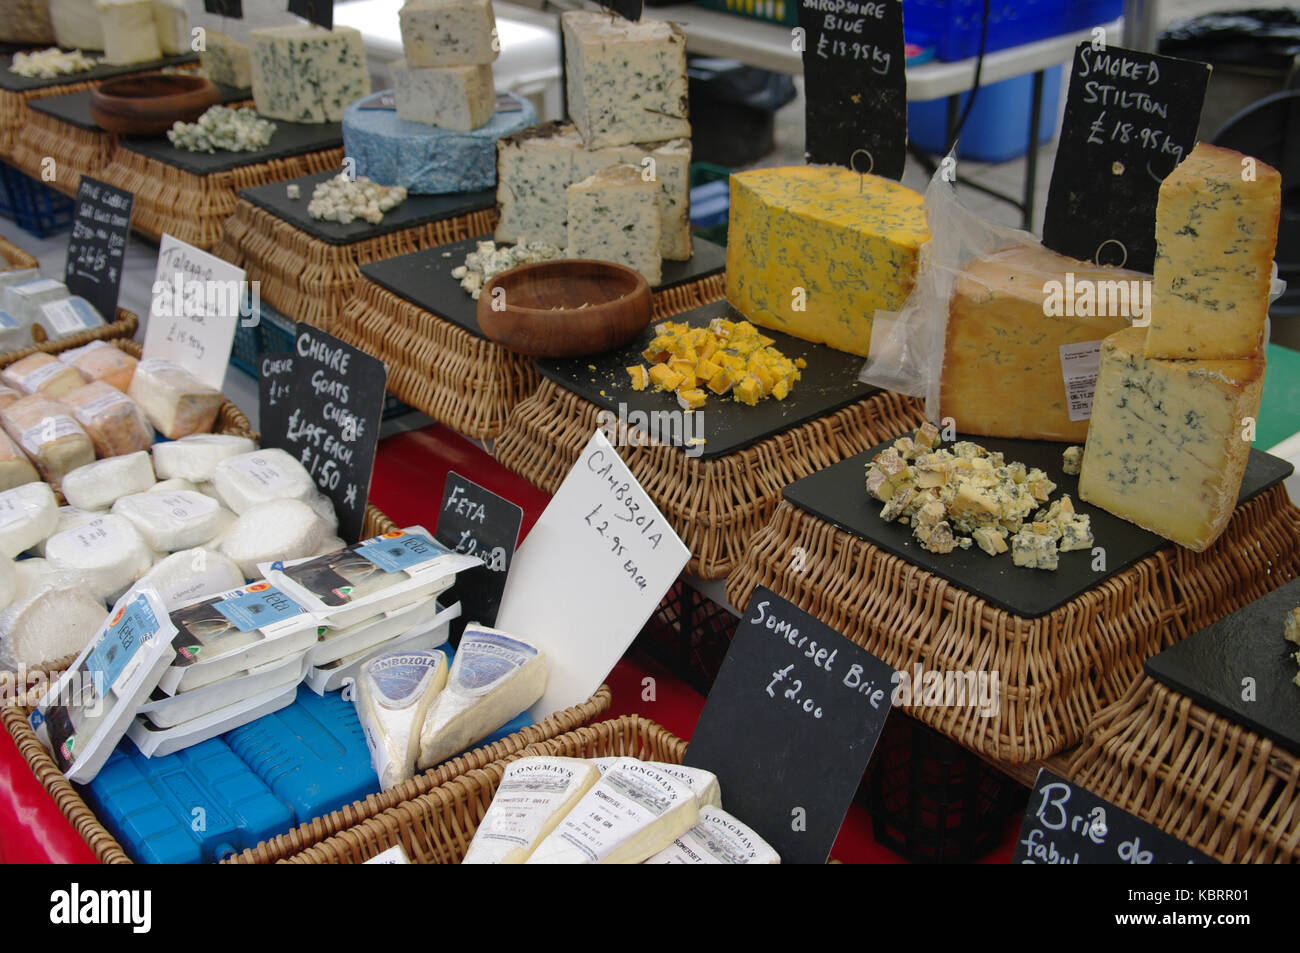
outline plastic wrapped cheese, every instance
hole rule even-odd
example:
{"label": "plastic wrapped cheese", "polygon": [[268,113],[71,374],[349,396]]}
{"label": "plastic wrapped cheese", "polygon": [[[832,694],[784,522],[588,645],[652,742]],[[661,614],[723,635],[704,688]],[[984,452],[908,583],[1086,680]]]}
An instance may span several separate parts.
{"label": "plastic wrapped cheese", "polygon": [[516,864],[524,862],[540,841],[544,839],[602,775],[593,762],[573,758],[539,756],[522,758],[507,767],[485,815],[476,830],[463,864]]}
{"label": "plastic wrapped cheese", "polygon": [[39,480],[39,476],[27,457],[8,435],[0,430],[0,490],[5,490]]}
{"label": "plastic wrapped cheese", "polygon": [[40,317],[42,304],[68,298],[70,293],[64,284],[54,279],[44,278],[36,278],[27,282],[7,284],[3,289],[3,303],[4,309],[25,325],[29,326]]}
{"label": "plastic wrapped cheese", "polygon": [[[150,493],[182,491],[198,492],[196,485],[188,480],[180,478],[170,478],[172,479],[161,480],[145,491]],[[208,494],[202,494],[206,496],[211,496]]]}
{"label": "plastic wrapped cheese", "polygon": [[105,382],[91,382],[63,396],[59,401],[70,409],[91,440],[98,455],[102,457],[120,456],[150,449],[153,443],[154,431],[143,413],[129,397]]}
{"label": "plastic wrapped cheese", "polygon": [[196,492],[180,490],[166,493],[143,492],[121,497],[113,504],[112,512],[129,519],[152,549],[159,552],[173,552],[198,546],[210,542],[222,527],[221,506],[217,501]]}
{"label": "plastic wrapped cheese", "polygon": [[111,457],[93,462],[68,473],[63,479],[63,493],[69,504],[86,510],[98,510],[110,507],[121,496],[144,492],[156,482],[149,454],[140,451],[123,456]]}
{"label": "plastic wrapped cheese", "polygon": [[58,507],[55,525],[46,538],[34,546],[33,551],[42,559],[36,560],[22,560],[24,564],[32,562],[44,562],[45,550],[45,544],[49,536],[68,530],[92,521],[100,516],[105,515],[101,512],[93,511],[69,505]]}
{"label": "plastic wrapped cheese", "polygon": [[59,355],[60,361],[75,367],[87,381],[101,381],[122,392],[127,392],[138,362],[135,358],[121,349],[102,341],[95,341],[81,347],[70,350]]}
{"label": "plastic wrapped cheese", "polygon": [[438,650],[413,652],[399,651],[380,654],[363,665],[355,703],[362,728],[371,752],[372,763],[384,791],[413,776],[420,743],[420,730],[429,707],[446,684],[448,668],[447,656]]}
{"label": "plastic wrapped cheese", "polygon": [[285,451],[274,448],[265,448],[260,450],[227,458],[216,465],[212,480],[216,491],[225,504],[237,514],[242,514],[252,506],[277,500],[296,500],[309,503],[314,501],[317,493],[314,481],[298,461]]}
{"label": "plastic wrapped cheese", "polygon": [[18,573],[14,561],[6,559],[0,559],[0,609],[7,607],[13,600],[17,592],[19,584]]}
{"label": "plastic wrapped cheese", "polygon": [[49,484],[33,482],[0,492],[0,555],[12,558],[46,539],[56,529],[58,505]]}
{"label": "plastic wrapped cheese", "polygon": [[23,398],[0,411],[0,420],[5,430],[29,457],[44,480],[55,486],[59,485],[67,472],[93,462],[95,458],[94,447],[88,435],[63,405],[38,395]]}
{"label": "plastic wrapped cheese", "polygon": [[180,439],[155,445],[153,450],[155,470],[160,479],[182,478],[198,484],[210,482],[219,463],[230,457],[249,453],[255,450],[255,443],[247,437],[223,434],[196,434]]}
{"label": "plastic wrapped cheese", "polygon": [[0,669],[13,669],[22,663],[30,669],[45,669],[83,650],[108,616],[105,606],[86,593],[76,588],[40,585],[18,593],[11,604],[0,615]]}
{"label": "plastic wrapped cheese", "polygon": [[0,309],[0,353],[15,351],[28,346],[34,343],[31,327],[13,316],[6,311]]}
{"label": "plastic wrapped cheese", "polygon": [[120,596],[153,565],[154,555],[141,535],[128,519],[114,514],[106,514],[75,528],[53,535],[46,543],[46,558],[51,567],[80,575],[85,593],[109,604]]}
{"label": "plastic wrapped cheese", "polygon": [[80,296],[73,295],[59,300],[46,302],[39,307],[31,322],[31,333],[35,340],[57,340],[105,325],[104,319],[88,300]]}
{"label": "plastic wrapped cheese", "polygon": [[310,506],[298,500],[275,500],[248,507],[222,538],[220,551],[235,562],[247,578],[258,578],[258,563],[290,560],[310,556],[317,552],[325,535],[323,524]]}
{"label": "plastic wrapped cheese", "polygon": [[0,375],[5,384],[28,395],[39,393],[51,399],[56,399],[84,385],[86,381],[75,367],[65,364],[47,353],[37,352],[21,359],[8,366]]}
{"label": "plastic wrapped cheese", "polygon": [[169,361],[158,359],[145,359],[137,364],[127,393],[139,405],[155,428],[170,440],[211,430],[224,399],[220,392],[204,384],[183,368]]}
{"label": "plastic wrapped cheese", "polygon": [[156,591],[166,607],[170,611],[197,600],[237,588],[244,584],[245,577],[234,562],[218,552],[205,548],[193,548],[175,552],[158,562],[136,582],[137,587],[149,586]]}
{"label": "plastic wrapped cheese", "polygon": [[20,392],[6,385],[0,385],[0,409],[6,407],[20,399],[24,395]]}

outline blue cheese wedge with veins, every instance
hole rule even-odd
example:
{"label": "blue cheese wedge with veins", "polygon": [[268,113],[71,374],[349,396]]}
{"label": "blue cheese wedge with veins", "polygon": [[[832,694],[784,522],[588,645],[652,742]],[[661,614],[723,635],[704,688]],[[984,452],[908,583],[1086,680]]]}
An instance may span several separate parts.
{"label": "blue cheese wedge with veins", "polygon": [[354,28],[338,26],[329,31],[311,24],[259,28],[250,32],[252,88],[257,112],[265,117],[300,123],[340,122],[347,105],[369,94],[370,80],[361,33]]}
{"label": "blue cheese wedge with veins", "polygon": [[523,758],[510,764],[506,769],[488,810],[476,830],[463,864],[523,864],[539,843],[546,838],[602,775],[592,761],[571,758],[541,756]]}
{"label": "blue cheese wedge with veins", "polygon": [[407,0],[398,13],[405,55],[413,67],[448,67],[489,64],[496,60],[499,54],[494,13],[490,0]]}
{"label": "blue cheese wedge with veins", "polygon": [[652,287],[660,284],[662,274],[660,196],[660,184],[645,179],[640,168],[627,164],[619,164],[601,170],[567,188],[568,218],[567,228],[569,257],[604,260],[624,265],[638,271]]}

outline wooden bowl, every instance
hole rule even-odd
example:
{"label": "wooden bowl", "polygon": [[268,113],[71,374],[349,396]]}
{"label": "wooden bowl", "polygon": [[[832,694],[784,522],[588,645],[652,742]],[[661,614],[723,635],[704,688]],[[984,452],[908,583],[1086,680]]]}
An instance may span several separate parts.
{"label": "wooden bowl", "polygon": [[221,100],[221,94],[216,85],[206,78],[183,74],[144,73],[112,79],[98,85],[92,92],[90,110],[92,119],[104,130],[121,135],[161,136],[177,121],[192,122]]}
{"label": "wooden bowl", "polygon": [[521,264],[486,281],[477,306],[477,319],[484,336],[516,352],[535,357],[573,357],[597,354],[621,347],[636,338],[649,323],[652,315],[650,290],[646,279],[634,269],[615,263],[584,259],[565,259]]}

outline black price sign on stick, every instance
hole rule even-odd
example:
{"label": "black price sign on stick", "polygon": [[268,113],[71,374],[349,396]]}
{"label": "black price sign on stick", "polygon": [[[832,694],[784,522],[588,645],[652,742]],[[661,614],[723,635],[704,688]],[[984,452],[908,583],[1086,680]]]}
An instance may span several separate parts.
{"label": "black price sign on stick", "polygon": [[685,757],[685,764],[710,770],[717,776],[727,810],[756,830],[780,855],[783,863],[825,863],[891,708],[893,669],[838,633],[765,588],[756,588],[703,710]]}
{"label": "black price sign on stick", "polygon": [[339,520],[339,534],[348,544],[360,540],[386,390],[386,366],[380,361],[318,329],[299,325],[292,354],[262,354],[259,369],[259,406],[263,446],[281,448],[298,459],[333,504]]}
{"label": "black price sign on stick", "polygon": [[444,605],[459,600],[463,608],[461,618],[452,623],[457,636],[467,622],[476,622],[488,626],[495,625],[510,565],[517,545],[523,518],[523,508],[452,471],[448,471],[434,536],[439,543],[460,552],[480,557],[485,565],[458,574],[455,585],[448,596],[443,598]]}
{"label": "black price sign on stick", "polygon": [[643,11],[643,0],[598,0],[601,6],[616,13],[630,21],[640,21]]}
{"label": "black price sign on stick", "polygon": [[1013,863],[1029,864],[1115,864],[1140,865],[1186,863],[1213,864],[1218,862],[1186,844],[1046,769],[1038,774],[1017,842]]}
{"label": "black price sign on stick", "polygon": [[1085,42],[1076,49],[1057,155],[1053,170],[1043,228],[1043,244],[1061,254],[1105,265],[1119,265],[1142,272],[1152,273],[1155,253],[1155,214],[1160,183],[1193,148],[1210,70],[1208,64],[1115,47],[1097,48]]}
{"label": "black price sign on stick", "polygon": [[333,29],[333,0],[289,0],[288,8],[290,12],[306,19],[326,29]]}
{"label": "black price sign on stick", "polygon": [[906,158],[907,120],[905,62],[901,0],[858,3],[856,13],[830,12],[841,4],[819,0],[798,0],[806,97],[806,158],[810,163],[833,164],[897,180],[902,178]]}
{"label": "black price sign on stick", "polygon": [[134,194],[82,175],[78,191],[72,229],[67,250],[65,283],[71,292],[87,299],[107,322],[115,319],[122,277],[122,266],[129,233]]}
{"label": "black price sign on stick", "polygon": [[204,8],[207,13],[218,16],[236,18],[243,18],[242,0],[204,0]]}

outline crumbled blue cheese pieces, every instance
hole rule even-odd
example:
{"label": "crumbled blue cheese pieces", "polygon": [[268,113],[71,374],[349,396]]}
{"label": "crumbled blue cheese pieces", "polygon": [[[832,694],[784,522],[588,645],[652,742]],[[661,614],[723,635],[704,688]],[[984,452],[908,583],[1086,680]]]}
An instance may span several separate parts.
{"label": "crumbled blue cheese pieces", "polygon": [[359,219],[371,224],[377,224],[382,220],[384,213],[401,204],[407,198],[407,190],[400,186],[388,187],[377,184],[363,175],[351,180],[346,174],[341,173],[316,185],[307,208],[309,214],[313,219],[348,224]]}
{"label": "crumbled blue cheese pieces", "polygon": [[66,52],[56,47],[47,49],[28,53],[18,52],[14,54],[9,70],[23,77],[47,79],[61,75],[85,71],[100,65],[101,59],[87,55],[78,50],[74,50]]}
{"label": "crumbled blue cheese pieces", "polygon": [[1069,446],[1063,452],[1063,463],[1062,468],[1064,473],[1070,475],[1078,475],[1081,471],[1084,447],[1080,446]]}
{"label": "crumbled blue cheese pieces", "polygon": [[969,441],[956,442],[950,449],[940,449],[937,428],[927,422],[910,437],[900,438],[866,465],[866,488],[872,496],[884,503],[881,518],[911,524],[915,537],[926,551],[944,554],[975,545],[993,557],[1011,550],[1014,565],[1054,571],[1058,565],[1058,553],[1091,548],[1093,541],[1089,516],[1077,514],[1069,495],[1049,501],[1056,486],[1039,468],[1028,468]]}
{"label": "crumbled blue cheese pieces", "polygon": [[548,243],[531,241],[523,237],[515,246],[498,246],[492,241],[477,242],[476,250],[468,255],[464,265],[454,268],[451,273],[452,277],[460,281],[461,288],[470,293],[476,301],[480,296],[482,287],[490,278],[523,263],[550,260],[565,257],[564,250]]}
{"label": "crumbled blue cheese pieces", "polygon": [[253,151],[268,147],[277,125],[259,117],[255,111],[247,107],[236,110],[225,106],[217,105],[210,108],[194,123],[175,122],[167,134],[169,141],[176,147],[196,152],[214,153],[219,149],[229,151]]}

